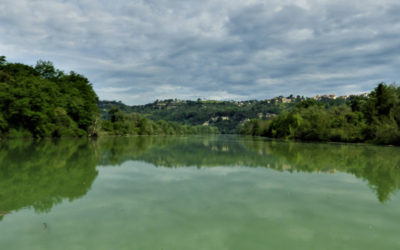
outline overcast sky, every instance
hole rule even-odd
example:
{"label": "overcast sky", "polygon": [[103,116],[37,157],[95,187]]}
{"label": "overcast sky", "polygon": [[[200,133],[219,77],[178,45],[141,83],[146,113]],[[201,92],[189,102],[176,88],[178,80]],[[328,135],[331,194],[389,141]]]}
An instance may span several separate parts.
{"label": "overcast sky", "polygon": [[57,68],[67,71],[73,70],[88,77],[101,99],[122,101],[128,104],[142,104],[167,98],[235,100],[262,99],[288,94],[311,96],[318,94],[333,93],[339,95],[371,91],[381,80],[388,83],[400,80],[400,0],[267,0],[134,0],[0,0],[0,55],[5,55],[8,61],[34,65],[38,59],[51,60]]}

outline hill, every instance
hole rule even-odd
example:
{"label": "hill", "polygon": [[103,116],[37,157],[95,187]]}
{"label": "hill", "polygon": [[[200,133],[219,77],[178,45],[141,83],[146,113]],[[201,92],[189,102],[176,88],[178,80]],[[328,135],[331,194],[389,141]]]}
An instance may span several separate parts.
{"label": "hill", "polygon": [[[295,96],[290,96],[286,97],[281,96],[270,99],[262,100],[236,101],[224,101],[202,100],[198,99],[197,101],[171,99],[159,101],[144,105],[129,106],[117,101],[99,101],[99,107],[103,117],[108,119],[108,112],[113,106],[117,106],[126,113],[137,113],[142,114],[151,119],[156,121],[160,120],[171,121],[188,125],[216,126],[222,134],[233,134],[237,132],[237,127],[242,124],[252,119],[269,120],[284,111],[290,110],[298,103],[306,99],[305,97]],[[331,95],[313,97],[327,107],[336,106],[345,103],[349,96],[339,97]]]}
{"label": "hill", "polygon": [[35,66],[26,65],[21,63],[15,63],[7,62],[5,56],[0,56],[0,138],[23,138],[64,137],[80,137],[104,135],[170,135],[199,134],[211,134],[218,133],[218,129],[212,126],[191,126],[170,121],[163,121],[159,119],[155,122],[140,114],[122,103],[112,102],[104,108],[107,120],[101,120],[98,104],[98,98],[89,81],[85,76],[73,72],[67,73],[55,68],[51,62],[39,60]]}
{"label": "hill", "polygon": [[284,112],[267,122],[260,120],[252,120],[241,126],[238,132],[249,135],[264,136],[272,138],[278,138],[314,141],[357,142],[369,142],[381,144],[400,145],[400,88],[395,83],[388,85],[384,83],[379,83],[377,87],[368,94],[364,95],[355,96],[349,99],[347,103],[339,106],[333,106],[326,108],[318,101],[310,99],[301,102],[288,112]]}

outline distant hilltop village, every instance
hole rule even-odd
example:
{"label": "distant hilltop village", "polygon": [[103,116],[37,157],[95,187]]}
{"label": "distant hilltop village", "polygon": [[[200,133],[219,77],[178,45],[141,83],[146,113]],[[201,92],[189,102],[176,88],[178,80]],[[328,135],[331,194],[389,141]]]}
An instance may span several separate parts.
{"label": "distant hilltop village", "polygon": [[312,97],[297,96],[291,95],[286,97],[280,96],[270,99],[258,100],[236,101],[232,100],[228,101],[204,100],[199,98],[196,100],[182,100],[176,99],[156,100],[155,102],[143,105],[128,106],[119,101],[101,101],[98,103],[103,118],[108,120],[110,116],[109,111],[114,106],[118,106],[122,112],[129,113],[137,113],[142,114],[151,119],[156,121],[160,120],[176,122],[183,124],[195,125],[214,126],[218,128],[221,133],[235,133],[238,126],[252,119],[270,120],[282,112],[296,106],[296,104],[308,99],[313,99],[322,103],[325,107],[338,106],[344,104],[356,96],[363,97],[369,96],[367,92],[362,94],[341,96],[337,96],[333,94],[319,95]]}
{"label": "distant hilltop village", "polygon": [[317,95],[313,97],[312,98],[312,99],[317,100],[329,99],[333,99],[334,100],[339,98],[340,99],[344,99],[344,100],[348,99],[353,96],[368,97],[369,93],[362,93],[360,94],[347,95],[341,96],[336,96],[335,94]]}
{"label": "distant hilltop village", "polygon": [[[336,99],[346,100],[352,97],[358,96],[361,97],[368,97],[369,93],[362,93],[360,94],[355,94],[349,95],[337,96],[334,94],[317,95],[313,97],[311,97],[311,99],[319,101],[324,100],[338,100]],[[274,103],[278,102],[285,103],[290,103],[305,99],[308,97],[300,96],[293,97],[295,96],[291,95],[287,97],[285,97],[281,96],[272,98],[273,99],[268,99],[264,100],[265,102],[270,103]]]}
{"label": "distant hilltop village", "polygon": [[123,110],[128,112],[132,112],[131,108],[135,109],[135,111],[141,111],[135,108],[146,107],[151,107],[151,109],[159,109],[157,110],[167,109],[168,110],[175,109],[181,106],[198,104],[205,105],[218,105],[230,103],[231,104],[240,107],[245,107],[250,105],[261,104],[259,103],[274,104],[282,103],[293,104],[299,102],[306,99],[312,99],[318,101],[330,101],[334,100],[339,101],[345,101],[354,97],[368,97],[369,93],[361,93],[359,94],[355,94],[339,96],[332,94],[317,95],[313,97],[296,96],[292,95],[286,97],[282,96],[275,97],[270,99],[258,100],[235,101],[233,100],[220,101],[216,100],[210,100],[198,98],[196,101],[192,100],[169,99],[161,100],[157,100],[152,103],[147,104],[143,105],[137,105],[129,106],[124,104],[120,101],[100,101],[99,104],[100,109],[105,112],[107,110],[111,108],[111,106],[119,106]]}
{"label": "distant hilltop village", "polygon": [[[267,99],[258,101],[257,100],[237,101],[221,101],[201,99],[197,99],[197,103],[198,102],[210,104],[215,104],[219,103],[228,102],[235,104],[239,106],[243,106],[247,104],[251,104],[259,102],[272,103],[270,104],[277,103],[291,103],[300,101],[308,98],[319,101],[330,100],[346,100],[356,96],[363,97],[368,97],[369,93],[361,93],[359,94],[355,94],[339,96],[333,94],[317,95],[313,97],[295,96],[291,95],[287,97],[281,96],[275,97],[271,99]],[[160,101],[158,100],[154,102],[159,108],[167,106],[167,109],[173,109],[177,107],[173,104],[178,104],[192,103],[196,101],[185,100],[173,99],[168,99]]]}

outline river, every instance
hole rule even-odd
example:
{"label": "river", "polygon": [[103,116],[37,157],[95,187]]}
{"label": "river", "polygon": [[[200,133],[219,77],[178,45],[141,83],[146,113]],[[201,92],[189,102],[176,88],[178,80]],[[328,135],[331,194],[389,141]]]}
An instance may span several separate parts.
{"label": "river", "polygon": [[0,249],[14,250],[75,249],[95,250],[144,249],[274,249],[319,249],[400,249],[400,194],[400,148],[375,146],[362,144],[339,144],[274,141],[268,139],[236,136],[191,136],[187,137],[159,136],[138,136],[134,137],[104,137],[96,140],[76,139],[43,140],[39,141],[23,140],[2,141],[0,146]]}

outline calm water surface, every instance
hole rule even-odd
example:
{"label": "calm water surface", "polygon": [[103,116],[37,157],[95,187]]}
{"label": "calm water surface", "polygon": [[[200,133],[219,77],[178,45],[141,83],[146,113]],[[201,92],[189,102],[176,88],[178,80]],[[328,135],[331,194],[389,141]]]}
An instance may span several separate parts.
{"label": "calm water surface", "polygon": [[363,145],[321,144],[269,141],[265,139],[229,136],[203,137],[149,137],[101,138],[95,141],[66,139],[54,141],[47,140],[36,142],[20,140],[0,143],[0,249],[8,250],[79,249],[107,250],[132,249],[312,249],[400,249],[400,148]]}

